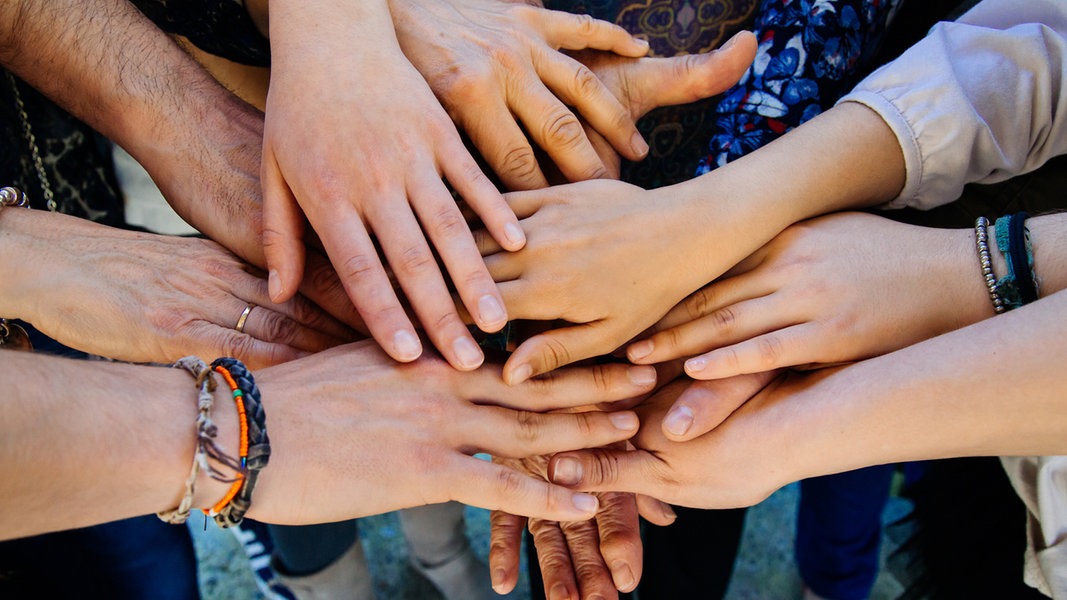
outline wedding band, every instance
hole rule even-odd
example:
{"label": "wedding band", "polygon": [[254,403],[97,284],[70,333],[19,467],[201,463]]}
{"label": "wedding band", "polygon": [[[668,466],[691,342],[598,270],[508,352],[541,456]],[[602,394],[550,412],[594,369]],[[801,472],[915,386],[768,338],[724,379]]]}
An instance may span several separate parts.
{"label": "wedding band", "polygon": [[249,315],[252,310],[257,305],[249,303],[246,307],[241,314],[234,328],[238,332],[243,333],[246,322]]}

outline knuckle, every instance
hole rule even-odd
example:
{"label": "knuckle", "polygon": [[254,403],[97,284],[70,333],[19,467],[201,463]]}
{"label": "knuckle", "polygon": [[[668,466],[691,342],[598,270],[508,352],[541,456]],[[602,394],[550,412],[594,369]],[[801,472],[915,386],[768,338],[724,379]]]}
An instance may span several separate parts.
{"label": "knuckle", "polygon": [[544,421],[544,417],[540,414],[528,411],[519,411],[515,414],[517,430],[516,435],[517,439],[523,443],[532,443],[540,440]]}
{"label": "knuckle", "polygon": [[399,254],[396,263],[392,266],[398,271],[407,274],[423,273],[432,268],[436,268],[436,263],[432,255],[426,249],[419,246],[411,246],[402,250]]}
{"label": "knuckle", "polygon": [[690,320],[695,320],[706,315],[713,310],[713,294],[711,288],[703,288],[691,296],[689,300],[685,303],[686,313]]}
{"label": "knuckle", "polygon": [[264,325],[265,327],[265,341],[277,343],[288,344],[297,338],[297,326],[293,321],[282,315],[273,311],[269,311],[266,317]]}
{"label": "knuckle", "polygon": [[499,167],[501,177],[517,181],[530,181],[536,179],[539,168],[534,151],[529,145],[523,145],[509,149],[502,156]]}
{"label": "knuckle", "polygon": [[498,488],[504,496],[509,496],[517,494],[523,489],[524,478],[519,472],[506,468],[498,471],[497,480]]}
{"label": "knuckle", "polygon": [[762,366],[768,368],[776,366],[783,355],[783,347],[782,342],[778,336],[774,335],[769,335],[759,338],[756,342],[757,353]]}
{"label": "knuckle", "polygon": [[371,277],[378,265],[377,259],[365,254],[357,254],[344,259],[338,269],[338,273],[343,279],[357,283],[361,282]]}
{"label": "knuckle", "polygon": [[599,79],[588,67],[581,65],[574,71],[574,90],[576,95],[581,98],[591,98],[596,96],[601,87],[601,83]]}
{"label": "knuckle", "polygon": [[466,222],[461,213],[456,206],[454,204],[440,208],[432,218],[432,228],[447,237],[451,238],[463,236],[465,237],[468,233],[468,228]]}
{"label": "knuckle", "polygon": [[722,332],[729,332],[735,328],[737,321],[737,315],[733,307],[726,307],[713,311],[710,316],[715,327]]}
{"label": "knuckle", "polygon": [[563,365],[571,363],[571,353],[565,344],[554,338],[546,338],[539,352],[543,370],[551,370]]}
{"label": "knuckle", "polygon": [[593,17],[587,14],[576,14],[574,20],[575,32],[579,35],[587,37],[593,35],[596,30],[596,22]]}
{"label": "knuckle", "polygon": [[565,149],[572,149],[580,144],[584,137],[584,132],[578,119],[569,111],[563,108],[547,119],[543,126],[543,137],[548,145],[555,146]]}

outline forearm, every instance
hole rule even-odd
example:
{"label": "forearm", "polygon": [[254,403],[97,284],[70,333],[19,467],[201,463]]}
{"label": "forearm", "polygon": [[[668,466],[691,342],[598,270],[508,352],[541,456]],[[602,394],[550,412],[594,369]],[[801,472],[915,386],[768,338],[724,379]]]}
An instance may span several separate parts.
{"label": "forearm", "polygon": [[1067,354],[1067,292],[1060,292],[1033,304],[966,328],[884,356],[850,366],[816,382],[796,394],[792,402],[776,405],[792,413],[771,427],[790,427],[791,450],[783,466],[791,480],[872,465],[912,460],[987,455],[1055,455],[1067,453],[1067,404],[1063,397],[1067,376],[1061,361]]}
{"label": "forearm", "polygon": [[661,190],[683,204],[688,217],[685,232],[707,259],[700,274],[703,284],[720,276],[724,256],[732,256],[731,266],[750,254],[790,225],[808,218],[845,209],[867,207],[889,200],[898,193],[904,182],[904,165],[899,143],[887,125],[875,112],[856,103],[835,107],[753,153],[687,182]]}
{"label": "forearm", "polygon": [[[0,362],[0,380],[18,383],[7,387],[0,415],[0,490],[0,538],[4,539],[82,526],[170,509],[177,505],[183,493],[183,483],[189,473],[195,445],[196,395],[193,378],[181,370],[110,363],[79,361],[8,351]],[[234,450],[237,437],[236,412],[226,386],[220,386],[212,416],[219,426],[222,447]],[[223,496],[228,486],[200,475],[194,505],[205,508]]]}

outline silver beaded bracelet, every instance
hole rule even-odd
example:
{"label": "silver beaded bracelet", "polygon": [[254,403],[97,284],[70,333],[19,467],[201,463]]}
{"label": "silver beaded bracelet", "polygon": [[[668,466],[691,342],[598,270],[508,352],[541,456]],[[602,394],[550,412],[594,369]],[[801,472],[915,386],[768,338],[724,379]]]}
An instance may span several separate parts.
{"label": "silver beaded bracelet", "polygon": [[996,314],[1004,313],[1006,307],[997,289],[997,281],[993,273],[987,234],[989,223],[987,217],[981,216],[976,219],[975,226],[975,240],[982,273]]}

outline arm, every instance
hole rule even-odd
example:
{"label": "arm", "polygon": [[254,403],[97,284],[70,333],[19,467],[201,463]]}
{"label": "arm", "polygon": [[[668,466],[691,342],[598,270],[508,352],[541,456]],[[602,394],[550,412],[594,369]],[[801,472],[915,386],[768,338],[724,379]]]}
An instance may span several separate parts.
{"label": "arm", "polygon": [[[1061,362],[1067,351],[1067,292],[1062,291],[1014,311],[904,349],[843,368],[786,377],[745,402],[746,393],[737,394],[734,405],[744,404],[710,432],[682,444],[665,438],[658,422],[686,384],[670,386],[641,416],[644,426],[633,443],[643,450],[630,453],[567,453],[554,458],[553,480],[589,490],[619,490],[653,494],[664,501],[690,506],[721,508],[754,504],[785,484],[800,479],[877,464],[950,457],[1000,455],[1057,455],[1067,453],[1067,405],[1062,394],[1067,378]],[[703,383],[729,386],[733,379]]]}
{"label": "arm", "polygon": [[264,210],[264,248],[271,273],[271,297],[278,301],[292,296],[303,276],[303,216],[319,236],[348,293],[375,338],[396,360],[411,361],[421,353],[421,342],[390,283],[375,244],[374,236],[413,310],[433,343],[456,368],[475,369],[485,358],[457,314],[432,248],[436,250],[465,307],[484,331],[496,331],[507,322],[507,313],[495,285],[486,271],[460,210],[441,177],[448,181],[504,247],[514,251],[526,241],[513,214],[463,144],[457,130],[421,76],[401,52],[385,0],[343,3],[270,1],[272,78],[267,98],[263,164]]}
{"label": "arm", "polygon": [[[266,266],[261,239],[261,193],[259,177],[263,124],[263,115],[223,88],[169,38],[124,0],[94,0],[90,2],[62,2],[58,0],[17,0],[0,5],[0,63],[128,151],[146,168],[169,202],[185,220],[255,266]],[[308,255],[308,270],[315,273],[301,291],[346,323],[359,323],[336,277],[323,268],[324,258],[313,252]]]}
{"label": "arm", "polygon": [[[795,224],[736,267],[728,277],[702,288],[670,312],[654,329],[659,332],[628,347],[628,357],[639,365],[697,355],[686,362],[686,374],[698,379],[712,379],[790,366],[847,362],[883,354],[990,317],[994,314],[976,253],[974,229],[942,230],[895,223],[881,217],[857,213],[842,213]],[[1067,286],[1067,213],[1028,218],[1041,296],[1052,294]],[[1007,274],[1005,260],[992,241],[990,254],[997,279]],[[989,226],[988,240],[995,240],[995,226]]]}
{"label": "arm", "polygon": [[[0,263],[0,314],[23,319],[57,341],[83,351],[125,361],[142,362],[171,362],[190,354],[233,355],[256,368],[306,355],[353,339],[354,333],[300,295],[282,304],[273,304],[268,297],[266,280],[255,270],[212,241],[118,230],[65,215],[10,207],[0,212],[0,255],[11,258]],[[238,332],[236,325],[247,307],[252,306]]]}
{"label": "arm", "polygon": [[[954,164],[960,143],[974,142],[974,151],[996,159],[1002,150],[1016,153],[1002,158],[1019,163],[1060,150],[1065,116],[1058,58],[1035,62],[1030,55],[1062,56],[1067,18],[1057,2],[1030,3],[1027,10],[1013,12],[1001,27],[1039,15],[1054,27],[1028,25],[1006,30],[974,26],[962,37],[977,36],[1002,52],[959,56],[961,72],[954,65],[910,74],[907,62],[891,64],[871,77],[893,82],[884,94],[894,94],[896,105],[912,107],[905,117],[933,113],[942,125],[955,117],[963,107],[990,121],[1007,114],[1035,115],[1021,124],[1024,143],[991,147],[986,139],[951,136],[928,121],[894,118],[883,103],[846,101],[751,154],[686,183],[645,193],[617,184],[529,193],[511,198],[532,243],[514,256],[497,255],[488,260],[514,318],[563,319],[575,325],[532,338],[517,349],[505,372],[516,381],[516,373],[539,373],[572,360],[612,351],[667,312],[666,302],[687,295],[720,275],[794,222],[835,211],[883,204],[895,198],[913,196],[929,169],[933,182],[942,181],[940,163]],[[621,216],[619,226],[599,222],[587,230],[575,225],[564,239],[545,230],[551,222],[581,220],[585,209],[615,199],[608,209]],[[1023,100],[1033,111],[1016,111],[1017,98],[1007,93],[991,94],[989,103],[973,103],[952,78],[959,71],[972,94],[982,94],[984,83],[1025,79]],[[551,286],[578,276],[570,259],[553,258],[545,243],[569,248],[590,267],[564,296]],[[953,198],[950,187],[964,184],[967,177],[957,174],[941,201]],[[605,245],[609,246],[602,259],[583,255]],[[658,221],[648,219],[646,206],[658,204]],[[929,138],[920,154],[911,135]],[[626,289],[626,283],[635,279],[645,283],[637,290]],[[930,105],[956,107],[941,114]],[[585,205],[578,207],[572,197],[580,194]],[[957,29],[941,30],[951,38]],[[1036,68],[1035,85],[1028,79]],[[1001,133],[1012,132],[1013,121]]]}
{"label": "arm", "polygon": [[[396,365],[373,344],[365,341],[255,372],[268,421],[272,451],[269,465],[261,471],[249,517],[266,522],[296,524],[334,521],[453,499],[489,508],[559,520],[586,520],[598,510],[595,498],[561,489],[471,456],[478,451],[514,457],[619,441],[632,435],[638,425],[633,413],[540,414],[528,411],[549,406],[578,406],[591,398],[620,399],[648,392],[649,387],[630,384],[625,367],[567,373],[555,378],[512,389],[500,382],[499,368],[485,367],[473,373],[459,374],[442,361],[427,356],[410,365]],[[196,396],[192,377],[175,369],[122,364],[78,361],[10,352],[0,362],[0,378],[21,382],[3,397],[0,415],[0,498],[5,508],[0,518],[0,539],[86,525],[175,507],[189,471],[195,436]],[[213,417],[220,427],[220,444],[232,451],[236,446],[236,414],[228,391],[217,393]],[[194,506],[207,507],[219,500],[228,485],[200,477]]]}

